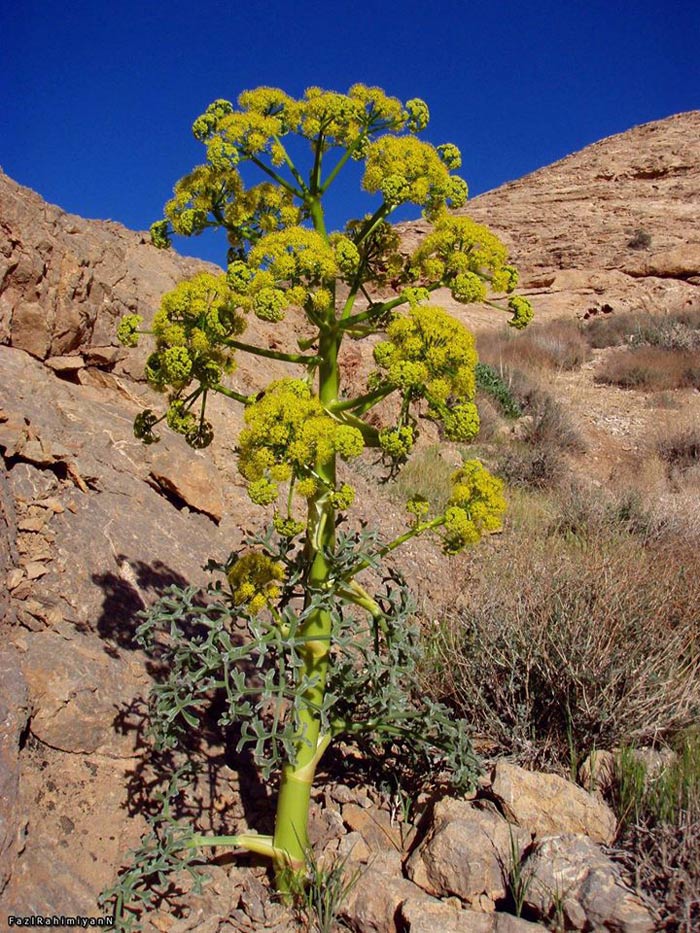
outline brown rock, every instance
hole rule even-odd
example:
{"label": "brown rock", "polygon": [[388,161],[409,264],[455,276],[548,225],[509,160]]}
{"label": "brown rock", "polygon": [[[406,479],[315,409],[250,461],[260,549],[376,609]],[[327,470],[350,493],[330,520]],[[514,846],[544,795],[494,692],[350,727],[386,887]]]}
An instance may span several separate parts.
{"label": "brown rock", "polygon": [[344,823],[353,831],[359,832],[370,849],[374,851],[383,851],[390,847],[399,853],[402,849],[402,838],[398,826],[391,821],[390,816],[386,811],[375,808],[364,808],[354,803],[349,803],[343,806],[342,814]]}
{"label": "brown rock", "polygon": [[[538,320],[583,314],[592,294],[602,294],[616,312],[636,309],[671,310],[700,305],[697,287],[690,282],[700,271],[700,217],[696,207],[700,193],[700,111],[696,110],[641,125],[597,142],[555,163],[475,198],[459,211],[494,230],[510,249],[511,257],[521,273],[521,281],[535,303]],[[477,328],[500,326],[502,318],[483,305],[459,306],[442,290],[435,297],[456,316]],[[399,225],[408,247],[414,248],[431,228],[425,220]],[[630,246],[639,230],[651,238],[644,252]]]}
{"label": "brown rock", "polygon": [[385,933],[396,930],[395,919],[400,905],[408,899],[426,899],[426,895],[414,884],[402,876],[400,854],[393,852],[387,852],[377,856],[361,874],[358,881],[350,892],[342,908],[342,915],[353,928],[364,933]]}
{"label": "brown rock", "polygon": [[538,836],[567,832],[584,833],[595,841],[609,844],[614,839],[617,823],[614,813],[603,801],[574,784],[557,775],[528,771],[506,761],[498,761],[493,773],[491,790],[508,816],[520,826],[529,830]]}
{"label": "brown rock", "polygon": [[0,274],[0,342],[8,342],[40,359],[67,355],[93,344],[102,350],[104,363],[110,366],[117,358],[103,355],[107,347],[117,351],[115,328],[117,319],[127,312],[138,312],[149,318],[159,305],[161,295],[181,280],[201,270],[217,268],[209,264],[181,257],[173,251],[160,251],[151,246],[147,235],[130,231],[116,223],[84,220],[45,203],[37,194],[18,185],[0,171],[0,209],[7,245]]}
{"label": "brown rock", "polygon": [[13,346],[41,359],[45,358],[51,345],[51,333],[50,326],[45,309],[38,303],[28,303],[21,300],[14,308],[11,327],[12,341]]}
{"label": "brown rock", "polygon": [[223,516],[223,498],[221,478],[211,460],[188,450],[170,450],[156,457],[151,468],[151,475],[160,486],[195,510],[210,516],[218,524]]}
{"label": "brown rock", "polygon": [[138,665],[111,657],[99,646],[84,640],[68,640],[52,631],[28,633],[16,643],[21,653],[20,662],[27,684],[34,713],[31,724],[32,733],[48,746],[66,751],[85,753],[97,751],[112,757],[128,757],[134,754],[135,733],[120,734],[115,731],[115,720],[119,711],[137,695],[148,691],[148,679]]}
{"label": "brown rock", "polygon": [[543,839],[525,863],[533,879],[527,889],[526,904],[543,918],[552,917],[557,903],[561,906],[567,921],[567,928],[617,931],[621,933],[651,933],[655,926],[648,911],[637,897],[622,884],[616,867],[588,837],[570,833]]}
{"label": "brown rock", "polygon": [[70,356],[58,356],[52,357],[46,361],[46,365],[55,372],[60,375],[69,375],[78,371],[85,367],[85,362],[82,356],[78,355]]}
{"label": "brown rock", "polygon": [[20,773],[19,754],[20,740],[29,716],[29,703],[26,683],[19,668],[17,652],[5,647],[0,654],[0,894],[3,890],[12,872],[17,850],[18,832],[20,823],[19,784]]}
{"label": "brown rock", "polygon": [[501,816],[490,810],[479,809],[469,802],[447,799],[436,803],[427,835],[410,857],[406,866],[408,877],[430,894],[443,897],[454,894],[467,903],[477,904],[484,894],[493,902],[506,895],[506,877],[514,846],[519,858],[530,839],[529,834],[517,827],[509,825]]}

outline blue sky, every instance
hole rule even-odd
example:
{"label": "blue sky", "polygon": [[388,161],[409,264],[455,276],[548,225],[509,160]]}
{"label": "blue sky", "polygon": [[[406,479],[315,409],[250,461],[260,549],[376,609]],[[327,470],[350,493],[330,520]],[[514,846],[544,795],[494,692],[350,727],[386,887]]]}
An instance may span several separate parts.
{"label": "blue sky", "polygon": [[[11,177],[67,210],[86,217],[116,220],[140,230],[158,218],[176,180],[202,159],[202,146],[191,137],[191,121],[216,97],[235,99],[241,90],[263,84],[278,86],[298,97],[309,84],[345,91],[354,82],[379,85],[399,98],[423,97],[430,105],[432,120],[424,138],[434,143],[455,142],[465,158],[462,172],[474,195],[568,155],[587,144],[640,123],[700,107],[700,11],[693,0],[576,0],[472,3],[443,0],[395,3],[258,0],[137,2],[0,0],[3,27],[0,42],[0,164]],[[364,212],[372,205],[345,187],[331,213],[332,226]],[[222,262],[226,247],[222,239],[185,241],[180,251]]]}

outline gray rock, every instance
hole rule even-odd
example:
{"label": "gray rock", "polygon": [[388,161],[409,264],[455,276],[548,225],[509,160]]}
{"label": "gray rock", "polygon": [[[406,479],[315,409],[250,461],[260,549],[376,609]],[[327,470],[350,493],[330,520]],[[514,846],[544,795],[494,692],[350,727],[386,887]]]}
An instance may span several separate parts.
{"label": "gray rock", "polygon": [[564,914],[568,928],[618,931],[618,933],[652,933],[654,923],[649,912],[642,903],[622,882],[615,864],[586,836],[569,833],[543,839],[524,864],[532,879],[526,894],[526,904],[543,918],[553,917],[558,910]]}

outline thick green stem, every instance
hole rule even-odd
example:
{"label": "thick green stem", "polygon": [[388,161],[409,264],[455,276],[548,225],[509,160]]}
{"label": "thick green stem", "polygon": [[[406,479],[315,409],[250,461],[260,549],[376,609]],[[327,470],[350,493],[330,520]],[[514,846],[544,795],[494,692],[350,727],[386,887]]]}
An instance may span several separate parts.
{"label": "thick green stem", "polygon": [[[305,685],[298,695],[298,728],[294,742],[294,760],[283,767],[273,839],[275,851],[284,853],[283,857],[275,856],[278,889],[288,893],[296,875],[303,869],[309,848],[307,830],[310,796],[317,765],[330,740],[330,734],[321,734],[321,714],[327,681],[332,630],[332,617],[327,609],[316,609],[310,612],[299,632],[303,644],[298,648],[303,667],[299,675]],[[327,556],[335,547],[335,511],[332,505],[329,491],[335,488],[336,477],[335,457],[315,465],[315,471],[321,481],[319,491],[309,499],[306,546],[307,574],[307,607],[315,592],[322,591],[328,586],[330,570]],[[339,388],[338,354],[340,339],[334,328],[334,312],[332,308],[319,337],[319,399],[327,408],[337,401]],[[320,202],[314,199],[311,203],[311,214],[316,230],[325,236],[325,227]]]}

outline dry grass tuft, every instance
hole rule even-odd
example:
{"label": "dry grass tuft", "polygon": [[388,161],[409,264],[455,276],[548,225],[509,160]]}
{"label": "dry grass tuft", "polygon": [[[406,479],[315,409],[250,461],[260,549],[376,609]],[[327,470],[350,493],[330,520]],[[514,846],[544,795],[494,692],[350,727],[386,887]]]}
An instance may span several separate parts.
{"label": "dry grass tuft", "polygon": [[595,377],[595,382],[648,391],[666,391],[685,388],[700,388],[700,352],[679,351],[650,346],[635,346],[620,351],[608,356],[599,364]]}
{"label": "dry grass tuft", "polygon": [[479,358],[496,367],[502,366],[513,367],[533,372],[545,370],[570,370],[579,368],[591,355],[590,348],[578,322],[570,319],[562,319],[539,325],[535,324],[520,333],[506,332],[496,332],[484,333],[478,337]]}
{"label": "dry grass tuft", "polygon": [[601,503],[589,511],[569,500],[559,506],[550,502],[550,515],[535,528],[510,529],[484,561],[475,556],[474,572],[466,583],[461,605],[432,633],[435,668],[427,677],[427,688],[453,704],[494,750],[530,764],[570,769],[593,748],[610,748],[623,743],[645,744],[671,738],[700,717],[700,658],[697,621],[700,616],[700,566],[696,549],[676,539],[670,540],[648,524],[634,503],[619,502],[616,510]]}

